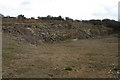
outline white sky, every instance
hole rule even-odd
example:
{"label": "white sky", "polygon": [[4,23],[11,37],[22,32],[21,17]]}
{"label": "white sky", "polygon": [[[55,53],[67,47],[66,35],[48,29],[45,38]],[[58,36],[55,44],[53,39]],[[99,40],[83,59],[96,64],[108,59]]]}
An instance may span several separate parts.
{"label": "white sky", "polygon": [[75,19],[83,20],[88,19],[86,20],[93,19],[102,19],[106,18],[118,20],[118,3],[120,0],[0,0],[0,13],[6,16],[8,15],[12,16],[16,16],[15,17],[20,14],[26,15],[24,16],[27,17],[33,17],[37,18],[39,16],[46,16],[48,15],[57,16],[61,15],[63,17],[69,17]]}

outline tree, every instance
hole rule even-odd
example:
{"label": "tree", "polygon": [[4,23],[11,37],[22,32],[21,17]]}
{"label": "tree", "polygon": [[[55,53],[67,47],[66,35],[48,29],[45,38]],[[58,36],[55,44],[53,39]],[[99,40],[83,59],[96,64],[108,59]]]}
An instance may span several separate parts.
{"label": "tree", "polygon": [[25,19],[27,17],[23,17],[25,16],[21,14],[16,17],[19,19]]}
{"label": "tree", "polygon": [[0,14],[0,18],[4,18],[4,15]]}
{"label": "tree", "polygon": [[31,17],[31,19],[36,19],[33,17]]}
{"label": "tree", "polygon": [[41,19],[41,17],[39,16],[36,18]]}
{"label": "tree", "polygon": [[62,19],[62,17],[60,16],[57,17],[60,19]]}
{"label": "tree", "polygon": [[58,20],[64,20],[61,15],[59,17],[58,15]]}
{"label": "tree", "polygon": [[48,15],[47,18],[52,18],[52,16],[50,15]]}
{"label": "tree", "polygon": [[6,18],[10,18],[9,14],[7,17],[6,15]]}
{"label": "tree", "polygon": [[65,17],[66,20],[74,20],[68,17]]}

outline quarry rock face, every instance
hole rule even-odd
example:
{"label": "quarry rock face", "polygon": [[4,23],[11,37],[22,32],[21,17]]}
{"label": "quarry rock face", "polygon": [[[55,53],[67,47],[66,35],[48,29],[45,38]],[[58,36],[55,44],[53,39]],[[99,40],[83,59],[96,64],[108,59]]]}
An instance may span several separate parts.
{"label": "quarry rock face", "polygon": [[71,40],[74,39],[82,39],[93,38],[102,36],[110,34],[112,31],[112,29],[104,26],[94,25],[86,23],[74,21],[69,21],[65,20],[67,21],[61,20],[54,20],[38,21],[40,20],[36,21],[22,20],[11,20],[3,19],[3,23],[2,28],[4,34],[6,34],[10,35],[13,39],[21,42],[25,42],[33,44],[37,44],[45,42],[57,42],[66,40],[71,39]]}

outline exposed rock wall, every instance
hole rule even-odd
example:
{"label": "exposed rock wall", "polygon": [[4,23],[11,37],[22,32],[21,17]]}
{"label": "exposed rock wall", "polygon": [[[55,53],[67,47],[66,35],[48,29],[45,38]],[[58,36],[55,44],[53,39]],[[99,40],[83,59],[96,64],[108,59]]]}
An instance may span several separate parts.
{"label": "exposed rock wall", "polygon": [[40,21],[26,21],[28,20],[24,21],[18,21],[20,20],[15,21],[11,21],[3,20],[3,33],[6,33],[13,37],[16,41],[17,40],[24,42],[28,42],[33,44],[37,44],[43,42],[54,42],[63,41],[69,39],[84,39],[88,38],[101,37],[101,36],[110,34],[112,31],[112,29],[110,28],[108,28],[104,26],[94,25],[86,23],[79,22],[75,21],[64,21],[56,20]]}

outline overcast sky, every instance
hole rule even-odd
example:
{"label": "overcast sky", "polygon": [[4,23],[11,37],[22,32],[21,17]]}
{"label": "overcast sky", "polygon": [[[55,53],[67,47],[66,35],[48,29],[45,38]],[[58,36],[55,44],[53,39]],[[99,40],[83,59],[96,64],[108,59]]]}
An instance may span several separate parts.
{"label": "overcast sky", "polygon": [[15,17],[20,14],[24,14],[26,18],[27,17],[33,17],[37,18],[39,16],[46,16],[48,15],[57,16],[61,15],[63,17],[69,17],[75,19],[83,20],[96,19],[102,19],[107,18],[111,19],[118,20],[118,3],[120,0],[0,0],[0,13],[1,13],[6,16],[8,15],[12,16],[16,16]]}

